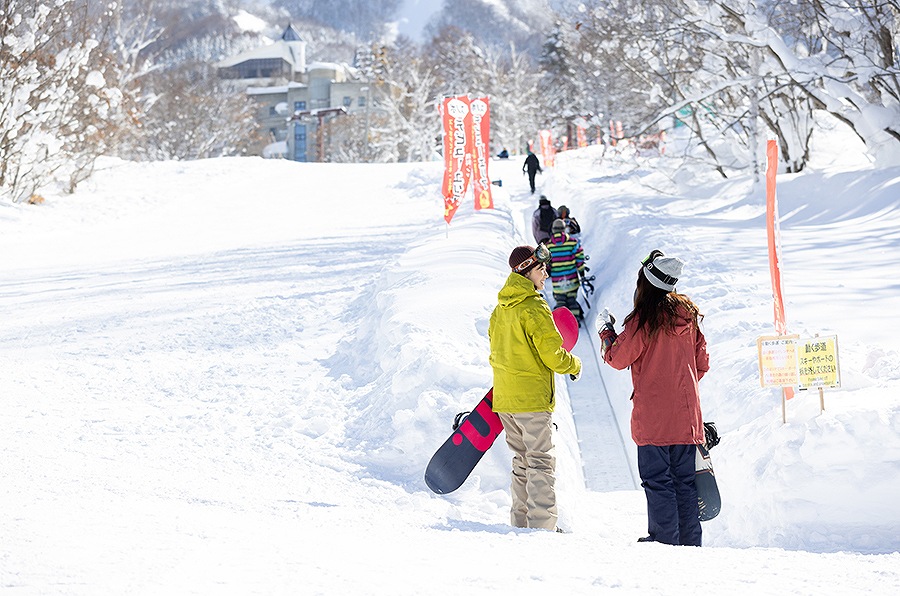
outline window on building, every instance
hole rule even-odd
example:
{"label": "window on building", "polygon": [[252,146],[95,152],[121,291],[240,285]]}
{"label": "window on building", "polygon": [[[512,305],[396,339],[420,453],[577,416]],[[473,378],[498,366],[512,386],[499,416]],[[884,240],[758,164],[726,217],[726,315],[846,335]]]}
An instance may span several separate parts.
{"label": "window on building", "polygon": [[278,114],[278,110],[275,109],[275,106],[269,106],[269,116],[277,116]]}
{"label": "window on building", "polygon": [[293,160],[296,161],[303,162],[307,161],[307,149],[306,145],[307,141],[307,128],[305,124],[294,123],[294,153]]}
{"label": "window on building", "polygon": [[294,104],[294,111],[302,111],[307,109],[307,106],[306,101],[295,101]]}
{"label": "window on building", "polygon": [[349,96],[344,96],[343,101],[343,106],[349,108],[352,104],[352,98]]}
{"label": "window on building", "polygon": [[359,96],[358,99],[358,106],[360,107],[364,107],[366,104],[366,97],[364,96]]}

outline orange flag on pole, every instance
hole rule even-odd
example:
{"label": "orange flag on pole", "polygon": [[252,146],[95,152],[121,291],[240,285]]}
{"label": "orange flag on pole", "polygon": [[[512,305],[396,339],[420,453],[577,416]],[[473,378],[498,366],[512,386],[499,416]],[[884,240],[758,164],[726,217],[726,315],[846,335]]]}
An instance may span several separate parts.
{"label": "orange flag on pole", "polygon": [[440,111],[443,127],[443,144],[445,163],[445,168],[442,187],[445,208],[444,219],[449,224],[460,204],[462,198],[467,190],[472,168],[471,161],[471,126],[467,126],[466,120],[469,115],[469,100],[465,97],[446,97],[441,104]]}
{"label": "orange flag on pole", "polygon": [[491,184],[488,173],[489,153],[488,142],[490,138],[490,119],[489,98],[483,97],[471,101],[470,110],[472,121],[473,140],[472,147],[472,164],[473,168],[472,179],[476,210],[494,208],[492,197]]}
{"label": "orange flag on pole", "polygon": [[786,334],[786,323],[782,290],[782,279],[780,263],[780,231],[778,221],[776,190],[776,177],[778,162],[778,154],[777,143],[774,139],[767,142],[766,203],[767,207],[766,214],[769,261],[774,303],[774,322],[776,332],[780,335]]}
{"label": "orange flag on pole", "polygon": [[[769,260],[773,295],[774,313],[774,325],[778,336],[787,334],[786,320],[782,287],[782,280],[780,260],[780,229],[778,219],[778,215],[776,191],[776,177],[778,165],[778,149],[776,140],[768,140],[766,150],[767,161],[766,180],[766,216]],[[792,387],[783,387],[783,397],[789,400],[795,395]]]}

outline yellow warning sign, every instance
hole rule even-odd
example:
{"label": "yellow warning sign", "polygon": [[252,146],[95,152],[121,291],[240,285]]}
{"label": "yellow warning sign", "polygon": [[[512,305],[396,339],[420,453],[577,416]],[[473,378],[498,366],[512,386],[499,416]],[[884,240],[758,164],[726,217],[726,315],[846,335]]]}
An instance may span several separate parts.
{"label": "yellow warning sign", "polygon": [[820,387],[840,387],[840,375],[837,336],[824,336],[809,339],[805,339],[798,343],[797,355],[798,373],[798,385],[800,389]]}

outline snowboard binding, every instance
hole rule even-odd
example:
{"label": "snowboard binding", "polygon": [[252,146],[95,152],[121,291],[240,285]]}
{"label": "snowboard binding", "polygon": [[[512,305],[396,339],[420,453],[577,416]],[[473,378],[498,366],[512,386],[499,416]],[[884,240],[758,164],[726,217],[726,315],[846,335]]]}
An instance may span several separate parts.
{"label": "snowboard binding", "polygon": [[469,411],[465,411],[456,414],[452,427],[452,430],[456,431],[465,420],[471,412]]}
{"label": "snowboard binding", "polygon": [[720,438],[714,422],[704,422],[705,441],[704,445],[708,451],[720,443]]}

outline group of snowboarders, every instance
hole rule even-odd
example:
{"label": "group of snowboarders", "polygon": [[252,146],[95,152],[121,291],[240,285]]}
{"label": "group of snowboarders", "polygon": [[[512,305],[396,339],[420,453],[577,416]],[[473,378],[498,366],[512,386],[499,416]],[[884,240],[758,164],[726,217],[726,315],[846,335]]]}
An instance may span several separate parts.
{"label": "group of snowboarders", "polygon": [[[631,368],[633,386],[632,437],[638,449],[638,468],[647,501],[648,535],[638,541],[700,546],[701,540],[697,490],[694,483],[696,447],[705,441],[698,383],[709,367],[705,338],[698,325],[704,316],[689,298],[675,291],[685,263],[656,249],[640,263],[631,312],[625,318],[622,333],[615,333],[614,318],[597,317],[597,332],[601,341],[601,359],[616,369]],[[585,317],[577,300],[579,281],[584,279],[586,259],[578,237],[582,230],[565,205],[555,209],[543,194],[531,220],[536,246],[518,246],[508,255],[510,273],[500,293],[489,324],[490,358],[494,376],[493,407],[502,420],[508,445],[513,452],[511,522],[513,526],[559,531],[555,491],[555,465],[552,414],[555,403],[554,373],[565,374],[577,382],[582,370],[582,361],[565,349],[542,291],[549,277],[556,306],[567,306],[582,322]],[[534,193],[533,173],[529,172]]]}
{"label": "group of snowboarders", "polygon": [[552,292],[556,307],[567,307],[581,322],[584,318],[584,313],[578,301],[578,293],[581,285],[587,281],[586,275],[589,269],[586,265],[587,258],[580,244],[581,227],[566,206],[562,205],[557,209],[553,208],[551,202],[545,195],[540,195],[538,208],[532,213],[532,233],[536,243],[545,245],[552,256],[547,268],[551,279]]}

